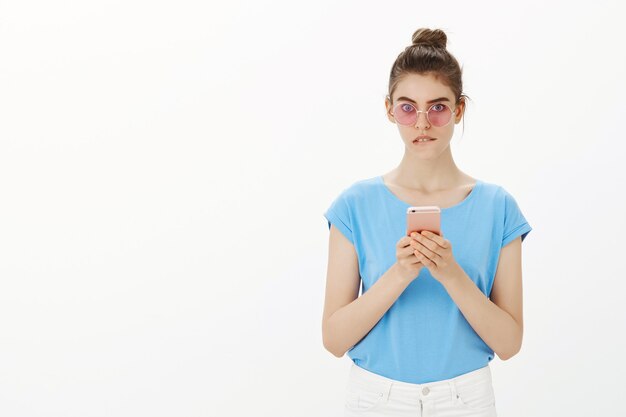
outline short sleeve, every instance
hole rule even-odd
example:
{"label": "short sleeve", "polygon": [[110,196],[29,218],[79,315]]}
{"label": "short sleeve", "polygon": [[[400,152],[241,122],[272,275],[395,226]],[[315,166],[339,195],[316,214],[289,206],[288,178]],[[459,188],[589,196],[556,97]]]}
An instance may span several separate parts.
{"label": "short sleeve", "polygon": [[514,197],[504,189],[504,207],[505,212],[504,217],[504,229],[503,233],[502,248],[519,236],[521,236],[522,242],[532,229],[528,222],[522,213]]}
{"label": "short sleeve", "polygon": [[353,228],[351,218],[350,207],[345,190],[344,190],[331,204],[327,210],[326,210],[323,215],[327,219],[329,231],[331,227],[331,223],[354,245],[353,233],[352,232]]}

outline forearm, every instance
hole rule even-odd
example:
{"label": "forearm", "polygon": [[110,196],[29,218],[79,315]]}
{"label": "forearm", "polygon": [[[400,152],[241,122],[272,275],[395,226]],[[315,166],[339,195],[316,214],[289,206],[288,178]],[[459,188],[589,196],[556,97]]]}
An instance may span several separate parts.
{"label": "forearm", "polygon": [[325,345],[335,356],[340,357],[349,349],[359,342],[377,323],[412,281],[400,278],[396,271],[396,264],[394,264],[364,293],[349,304],[339,309],[328,318],[325,324],[324,333]]}
{"label": "forearm", "polygon": [[449,279],[443,283],[444,287],[471,326],[484,341],[503,361],[513,356],[520,350],[522,341],[523,331],[521,327],[510,314],[502,309],[490,300],[461,268],[461,273],[453,279]]}

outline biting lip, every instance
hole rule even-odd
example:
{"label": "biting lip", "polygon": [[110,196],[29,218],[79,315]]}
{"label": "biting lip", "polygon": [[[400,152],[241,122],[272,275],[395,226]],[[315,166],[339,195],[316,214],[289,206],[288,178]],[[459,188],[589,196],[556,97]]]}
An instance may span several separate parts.
{"label": "biting lip", "polygon": [[416,141],[420,139],[436,139],[429,136],[423,135],[421,136],[419,136],[413,139],[415,140],[412,141]]}

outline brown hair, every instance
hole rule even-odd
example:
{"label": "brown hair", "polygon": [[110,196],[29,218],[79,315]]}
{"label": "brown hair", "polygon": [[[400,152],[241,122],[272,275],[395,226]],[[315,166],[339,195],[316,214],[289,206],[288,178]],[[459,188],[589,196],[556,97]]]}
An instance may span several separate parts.
{"label": "brown hair", "polygon": [[443,30],[438,29],[418,28],[412,36],[412,45],[405,48],[403,52],[399,54],[394,63],[390,72],[388,97],[390,102],[397,85],[407,74],[414,73],[422,75],[432,75],[445,85],[449,86],[453,92],[455,102],[457,106],[463,96],[466,100],[470,98],[462,90],[462,70],[456,58],[446,49],[447,37]]}

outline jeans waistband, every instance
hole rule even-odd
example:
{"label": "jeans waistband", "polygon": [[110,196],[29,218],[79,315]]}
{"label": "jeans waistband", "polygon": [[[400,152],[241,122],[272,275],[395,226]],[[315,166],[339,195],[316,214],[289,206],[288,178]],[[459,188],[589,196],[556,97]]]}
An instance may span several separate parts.
{"label": "jeans waistband", "polygon": [[349,383],[357,385],[380,392],[382,397],[387,397],[392,394],[412,397],[426,400],[430,400],[442,397],[454,397],[459,387],[471,386],[475,384],[488,382],[491,385],[491,371],[489,365],[483,367],[458,376],[453,378],[425,383],[419,384],[405,382],[392,379],[376,374],[361,367],[353,363],[350,370]]}

